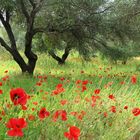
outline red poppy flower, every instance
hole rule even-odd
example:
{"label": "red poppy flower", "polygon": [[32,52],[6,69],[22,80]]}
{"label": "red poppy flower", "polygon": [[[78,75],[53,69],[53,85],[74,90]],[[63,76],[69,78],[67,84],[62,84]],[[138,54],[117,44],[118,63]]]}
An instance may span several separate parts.
{"label": "red poppy flower", "polygon": [[82,80],[82,85],[87,85],[88,84],[88,80],[84,80],[83,82]]}
{"label": "red poppy flower", "polygon": [[131,77],[131,83],[134,84],[137,82],[137,79],[135,75]]}
{"label": "red poppy flower", "polygon": [[128,107],[129,106],[124,106],[124,110],[125,108],[127,111]]}
{"label": "red poppy flower", "polygon": [[40,75],[36,78],[41,79],[44,77]]}
{"label": "red poppy flower", "polygon": [[87,91],[87,88],[84,84],[82,87],[82,91],[83,93],[86,89]]}
{"label": "red poppy flower", "polygon": [[62,84],[59,84],[57,85],[55,90],[53,90],[52,95],[57,95],[65,91],[65,89],[64,89]]}
{"label": "red poppy flower", "polygon": [[0,94],[3,94],[3,90],[0,89]]}
{"label": "red poppy flower", "polygon": [[0,82],[0,86],[2,86],[2,82]]}
{"label": "red poppy flower", "polygon": [[97,99],[100,99],[100,96],[94,96],[93,94],[92,99],[93,100],[91,101],[96,102]]}
{"label": "red poppy flower", "polygon": [[126,83],[123,81],[119,83],[122,85]]}
{"label": "red poppy flower", "polygon": [[132,111],[133,115],[136,116],[140,115],[140,108],[134,108]]}
{"label": "red poppy flower", "polygon": [[62,88],[63,85],[62,84],[58,84],[56,87],[56,89]]}
{"label": "red poppy flower", "polygon": [[15,104],[13,105],[19,105],[17,104],[24,105],[25,105],[27,101],[27,97],[28,97],[25,91],[23,91],[25,90],[21,88],[17,88],[15,89],[11,89],[10,94],[11,101]]}
{"label": "red poppy flower", "polygon": [[79,115],[77,117],[78,120],[82,120],[83,118],[86,114],[86,112],[85,111],[81,111]]}
{"label": "red poppy flower", "polygon": [[31,121],[35,120],[35,116],[31,114],[29,116],[28,114],[28,119]]}
{"label": "red poppy flower", "polygon": [[64,105],[68,103],[68,100],[62,100],[61,99],[60,104],[64,106]]}
{"label": "red poppy flower", "polygon": [[80,135],[80,129],[79,128],[75,126],[71,126],[69,129],[69,132],[65,132],[64,135],[64,136],[70,140],[78,140],[78,139]]}
{"label": "red poppy flower", "polygon": [[86,102],[90,102],[90,100],[87,96],[85,99]]}
{"label": "red poppy flower", "polygon": [[86,112],[85,111],[81,111],[82,116],[83,115],[86,115]]}
{"label": "red poppy flower", "polygon": [[115,99],[114,95],[112,94],[111,93],[108,97],[113,100],[114,99]]}
{"label": "red poppy flower", "polygon": [[81,82],[81,80],[77,80],[76,83],[76,84],[80,84]]}
{"label": "red poppy flower", "polygon": [[95,95],[96,94],[99,94],[100,93],[100,89],[98,89],[94,90]]}
{"label": "red poppy flower", "polygon": [[9,76],[6,76],[1,79],[4,81],[9,80]]}
{"label": "red poppy flower", "polygon": [[2,109],[1,115],[4,116],[6,115],[5,111],[3,110]]}
{"label": "red poppy flower", "polygon": [[114,113],[116,113],[116,106],[111,106],[111,107],[110,111]]}
{"label": "red poppy flower", "polygon": [[78,120],[82,120],[84,116],[81,114],[80,113],[77,117]]}
{"label": "red poppy flower", "polygon": [[57,90],[53,90],[51,95],[58,95],[59,93],[59,91]]}
{"label": "red poppy flower", "polygon": [[94,96],[94,95],[90,98],[92,98],[92,106],[93,108],[96,104],[96,101],[101,98],[99,97],[101,96]]}
{"label": "red poppy flower", "polygon": [[63,77],[59,79],[62,81],[64,81],[66,79]]}
{"label": "red poppy flower", "polygon": [[6,106],[6,107],[10,109],[11,108],[11,104],[7,103]]}
{"label": "red poppy flower", "polygon": [[40,89],[40,93],[44,92],[42,91],[44,90]]}
{"label": "red poppy flower", "polygon": [[33,102],[34,105],[38,105],[38,102]]}
{"label": "red poppy flower", "polygon": [[104,117],[107,117],[108,116],[107,112],[105,112],[103,113]]}
{"label": "red poppy flower", "polygon": [[62,121],[66,121],[67,119],[67,112],[64,110],[58,110],[54,113],[53,118],[53,120],[55,123],[60,115]]}
{"label": "red poppy flower", "polygon": [[35,108],[32,108],[32,111],[35,111]]}
{"label": "red poppy flower", "polygon": [[41,82],[37,82],[36,85],[37,86],[41,86],[43,84]]}
{"label": "red poppy flower", "polygon": [[7,128],[9,128],[11,129],[7,131],[8,136],[17,136],[22,137],[23,135],[22,129],[26,127],[27,127],[27,122],[23,119],[25,118],[11,118],[7,124],[6,125]]}
{"label": "red poppy flower", "polygon": [[22,110],[27,110],[27,106],[24,105],[20,106],[22,107]]}
{"label": "red poppy flower", "polygon": [[50,112],[47,111],[46,108],[42,108],[39,112],[38,116],[39,116],[40,119],[43,119],[49,116],[50,116]]}
{"label": "red poppy flower", "polygon": [[76,116],[78,115],[78,112],[70,112],[71,115]]}

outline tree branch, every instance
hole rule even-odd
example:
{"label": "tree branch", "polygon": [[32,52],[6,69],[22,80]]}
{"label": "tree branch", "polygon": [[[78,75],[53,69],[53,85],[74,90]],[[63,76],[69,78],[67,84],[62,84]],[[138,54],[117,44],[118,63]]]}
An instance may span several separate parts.
{"label": "tree branch", "polygon": [[20,2],[20,4],[22,12],[23,13],[27,20],[28,22],[29,20],[29,12],[28,14],[27,10],[25,6],[25,2],[24,4],[23,0],[19,0]]}
{"label": "tree branch", "polygon": [[8,52],[12,52],[12,50],[3,39],[3,38],[0,37],[0,42],[1,46],[3,46]]}
{"label": "tree branch", "polygon": [[45,32],[46,30],[46,28],[34,28],[33,31],[33,35],[34,35],[39,32]]}
{"label": "tree branch", "polygon": [[49,55],[50,55],[57,61],[60,63],[62,62],[62,59],[54,53],[54,50],[50,50],[48,51]]}
{"label": "tree branch", "polygon": [[[90,6],[86,7],[88,6],[84,7],[84,5],[82,2],[83,5],[81,7],[78,3],[77,5],[73,0],[71,0],[71,5],[76,7],[80,9],[78,10],[82,9],[89,12],[91,14],[89,16],[96,14],[101,14],[105,12],[111,8],[115,6],[111,5],[107,7],[103,7],[105,8],[103,10],[97,9],[94,8],[96,7],[88,7]],[[104,6],[104,5],[103,4],[103,6]]]}
{"label": "tree branch", "polygon": [[6,12],[6,20],[9,24],[10,16],[10,14],[7,10]]}
{"label": "tree branch", "polygon": [[[9,15],[7,15],[8,17],[7,16],[8,19],[4,20],[4,18],[1,12],[0,14],[0,19],[6,31],[8,36],[11,43],[11,47],[14,49],[18,49],[16,47],[16,43],[14,35],[10,24],[9,25]],[[8,21],[7,22],[7,20],[8,20]]]}
{"label": "tree branch", "polygon": [[34,4],[33,0],[29,0],[29,1],[33,8],[35,7],[35,2]]}
{"label": "tree branch", "polygon": [[3,24],[5,22],[4,18],[2,14],[2,12],[0,12],[0,19]]}
{"label": "tree branch", "polygon": [[[34,2],[33,10],[31,12],[30,17],[34,18],[36,14],[40,9],[42,5],[43,0],[40,0],[39,2],[35,4]],[[31,1],[32,0],[30,0],[30,1]]]}

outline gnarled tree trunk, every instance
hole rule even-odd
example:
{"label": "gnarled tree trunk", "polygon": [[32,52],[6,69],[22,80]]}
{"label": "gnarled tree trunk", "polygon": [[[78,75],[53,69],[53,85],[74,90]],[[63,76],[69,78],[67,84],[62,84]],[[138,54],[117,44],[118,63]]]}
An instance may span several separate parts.
{"label": "gnarled tree trunk", "polygon": [[70,47],[66,47],[63,55],[62,56],[62,57],[57,56],[53,50],[49,51],[49,53],[52,57],[53,58],[57,61],[59,65],[61,65],[65,64],[65,62],[67,58],[69,55],[71,48]]}
{"label": "gnarled tree trunk", "polygon": [[12,51],[12,54],[13,58],[19,66],[22,72],[23,73],[27,72],[27,66],[25,62],[17,50],[13,50],[15,51]]}
{"label": "gnarled tree trunk", "polygon": [[43,32],[44,29],[40,28],[34,28],[34,22],[36,14],[38,13],[41,7],[42,1],[44,0],[39,0],[37,3],[30,0],[29,0],[29,4],[30,2],[32,8],[31,8],[30,12],[28,12],[26,6],[25,7],[25,3],[23,0],[19,0],[20,7],[23,15],[24,15],[26,19],[27,29],[25,37],[25,52],[24,52],[28,60],[28,61],[27,65],[26,63],[18,51],[17,48],[14,34],[13,33],[12,28],[9,21],[10,21],[11,13],[8,12],[10,11],[4,11],[6,12],[0,11],[0,20],[2,23],[6,31],[10,41],[10,45],[7,44],[1,36],[0,38],[0,42],[1,46],[3,46],[13,57],[13,58],[19,66],[20,67],[22,72],[24,73],[26,72],[30,74],[33,74],[36,64],[37,59],[37,55],[32,52],[32,40],[35,34],[39,32]]}
{"label": "gnarled tree trunk", "polygon": [[10,24],[9,22],[10,18],[10,13],[7,11],[5,12],[6,16],[6,20],[2,14],[2,12],[0,12],[0,19],[6,31],[10,41],[10,45],[12,46],[10,46],[5,42],[3,38],[0,37],[0,42],[1,46],[3,46],[13,57],[13,58],[19,66],[21,68],[22,72],[26,72],[27,66],[24,60],[21,56],[17,49],[15,38]]}

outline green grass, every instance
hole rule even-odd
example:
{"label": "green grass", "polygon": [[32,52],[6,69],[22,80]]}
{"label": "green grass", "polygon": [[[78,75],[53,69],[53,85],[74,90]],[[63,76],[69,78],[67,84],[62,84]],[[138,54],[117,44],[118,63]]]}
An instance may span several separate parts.
{"label": "green grass", "polygon": [[[132,137],[139,129],[139,124],[140,116],[135,117],[132,112],[133,108],[140,106],[140,91],[139,84],[140,86],[139,73],[136,69],[136,67],[140,62],[137,60],[132,60],[126,65],[120,65],[122,64],[115,65],[109,64],[106,60],[102,61],[98,58],[94,58],[91,62],[84,62],[74,54],[70,56],[67,62],[64,66],[57,65],[57,64],[53,59],[49,57],[45,54],[39,54],[39,57],[35,71],[35,76],[31,78],[30,76],[20,74],[20,70],[15,62],[11,59],[6,58],[2,57],[0,60],[0,73],[1,79],[3,85],[0,89],[3,89],[3,94],[0,95],[0,110],[1,114],[0,117],[2,118],[0,128],[0,140],[10,140],[14,139],[29,140],[65,140],[64,133],[68,131],[70,125],[74,125],[78,127],[81,131],[80,140],[127,140]],[[12,138],[8,136],[6,132],[9,130],[5,125],[10,118],[17,118],[19,117],[24,117],[28,124],[27,128],[23,128],[24,136],[21,138]],[[14,106],[10,99],[9,93],[12,88],[16,88],[19,87],[23,88],[26,92],[26,93],[32,96],[27,103],[27,110],[22,110],[20,105],[18,106]],[[56,122],[52,121],[53,114],[58,110],[65,110],[67,113],[67,121],[62,121],[60,117]],[[46,107],[46,109],[50,112],[50,116],[41,121],[38,116],[38,112],[42,107]],[[57,84],[62,83],[65,90],[64,92],[54,96],[51,95]],[[78,80],[82,80],[80,81],[88,80],[87,89],[83,92],[81,92],[82,88],[81,83],[78,88],[76,82]],[[92,95],[101,97],[97,101],[94,107],[92,105]],[[131,76],[136,74],[137,78],[137,83],[132,85],[131,80]],[[82,119],[83,120],[78,119],[78,115],[81,115],[81,111],[87,112]],[[110,111],[111,106],[116,106],[116,114]],[[30,121],[28,118],[29,115],[34,115],[36,120]],[[99,95],[94,94],[94,89],[100,89],[101,91]],[[112,100],[107,97],[111,94],[115,95],[115,100]],[[67,104],[63,106],[60,103],[61,100],[67,100]],[[7,74],[9,76],[9,80],[5,81],[2,80]],[[37,76],[43,76],[47,76],[46,81],[42,78],[37,78]],[[76,117],[71,115],[71,112],[77,112],[78,114]],[[42,86],[36,86],[36,83],[40,81],[42,82]],[[63,78],[64,76],[65,80],[61,82],[60,78]],[[39,104],[34,106],[33,102],[37,102]],[[9,71],[8,73],[4,73],[5,69]],[[127,110],[124,109],[124,106],[128,106]],[[104,113],[107,113],[107,117],[104,117]],[[125,84],[120,84],[120,82],[125,82]],[[7,103],[11,107],[7,108]],[[49,94],[44,94],[47,92]],[[2,113],[3,110],[5,114]],[[88,103],[87,98],[89,101]]]}

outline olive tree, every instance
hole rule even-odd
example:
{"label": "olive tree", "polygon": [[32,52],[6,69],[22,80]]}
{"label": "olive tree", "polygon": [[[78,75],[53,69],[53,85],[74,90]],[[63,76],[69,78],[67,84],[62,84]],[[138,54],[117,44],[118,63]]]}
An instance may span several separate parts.
{"label": "olive tree", "polygon": [[[38,27],[35,27],[34,25],[37,15],[41,9],[41,8],[43,4],[43,0],[24,0],[26,1],[20,0],[1,0],[0,3],[0,19],[2,26],[5,30],[8,36],[9,40],[9,42],[6,42],[4,38],[0,37],[0,42],[1,46],[5,48],[13,57],[13,58],[19,66],[24,74],[24,72],[26,72],[30,74],[33,74],[37,59],[37,55],[33,53],[32,48],[32,41],[35,34],[43,30]],[[20,18],[22,16],[23,18],[23,22],[24,22],[26,27],[25,32],[25,38],[24,36],[25,43],[24,52],[28,60],[28,63],[25,62],[25,61],[20,54],[17,48],[17,46],[14,33],[13,32],[14,29],[12,27],[12,19],[16,18]]]}

